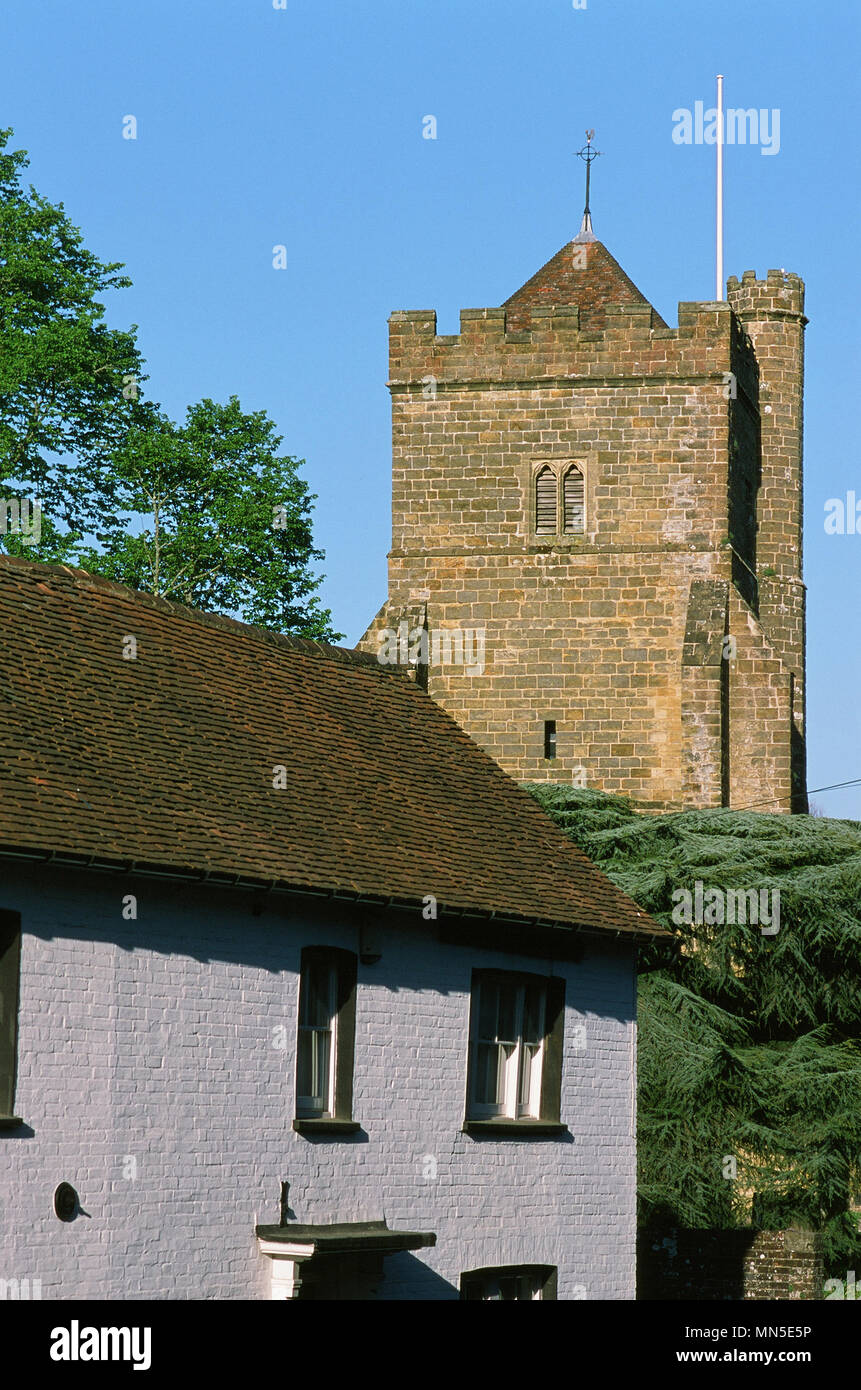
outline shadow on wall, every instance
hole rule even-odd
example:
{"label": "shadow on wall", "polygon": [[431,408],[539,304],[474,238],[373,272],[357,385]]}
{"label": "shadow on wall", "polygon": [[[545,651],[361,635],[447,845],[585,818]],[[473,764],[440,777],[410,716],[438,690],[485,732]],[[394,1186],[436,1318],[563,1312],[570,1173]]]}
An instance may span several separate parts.
{"label": "shadow on wall", "polygon": [[298,1296],[302,1301],[450,1301],[459,1299],[459,1290],[412,1253],[402,1252],[387,1257],[335,1256],[315,1260],[313,1274],[308,1269]]}
{"label": "shadow on wall", "polygon": [[[362,928],[370,920],[383,935],[382,967],[360,960],[360,981],[384,985],[388,992],[425,990],[436,995],[463,995],[470,990],[470,968],[486,951],[505,952],[513,962],[504,968],[532,970],[536,957],[550,961],[571,959],[554,940],[555,951],[536,948],[534,928],[524,933],[499,923],[481,929],[421,918],[421,910],[380,909],[364,905],[279,894],[263,900],[250,891],[47,866],[40,867],[40,910],[26,912],[21,923],[25,932],[45,942],[61,943],[65,951],[81,941],[84,947],[116,947],[134,975],[136,950],[153,952],[148,965],[156,974],[147,987],[151,1001],[166,997],[182,974],[184,961],[249,968],[271,975],[298,975],[303,943],[326,944],[359,953]],[[584,988],[582,1011],[587,1013],[591,989],[589,971],[597,959],[600,969],[618,953],[624,959],[631,947],[614,942],[607,932],[607,940],[578,950]],[[6,900],[16,909],[30,891],[32,870],[21,867],[22,892],[11,884]],[[626,1007],[603,1006],[601,1017],[629,1024],[632,1015]],[[126,896],[134,897],[136,917],[126,920],[119,909]],[[205,970],[195,980],[185,978],[205,995],[209,985]],[[244,982],[235,973],[223,988],[241,990]],[[415,951],[418,933],[424,934],[425,950]],[[79,904],[80,918],[72,918],[69,904]]]}

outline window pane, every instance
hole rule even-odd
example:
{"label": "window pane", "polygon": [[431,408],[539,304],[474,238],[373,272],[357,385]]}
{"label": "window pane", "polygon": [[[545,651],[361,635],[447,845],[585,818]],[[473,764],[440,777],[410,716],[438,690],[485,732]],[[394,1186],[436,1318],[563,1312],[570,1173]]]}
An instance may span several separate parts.
{"label": "window pane", "polygon": [[537,1106],[539,1071],[539,1060],[540,1046],[526,1045],[522,1048],[518,1092],[518,1106],[525,1113],[537,1113]]}
{"label": "window pane", "polygon": [[526,985],[524,1009],[523,1036],[524,1042],[537,1044],[541,1041],[543,1034],[543,1009],[544,987],[538,983],[532,982]]}
{"label": "window pane", "polygon": [[297,1060],[297,1089],[300,1097],[307,1098],[312,1095],[312,1074],[313,1070],[312,1053],[312,1042],[313,1034],[304,1028],[300,1028],[298,1037]]}
{"label": "window pane", "polygon": [[479,1104],[496,1104],[501,1100],[500,1087],[501,1060],[500,1056],[502,1049],[496,1044],[483,1043],[478,1045],[477,1054],[476,1099]]}
{"label": "window pane", "polygon": [[329,1091],[329,1080],[331,1045],[331,1032],[327,1031],[317,1031],[313,1034],[312,1055],[312,1080],[313,1086],[312,1093],[315,1097],[319,1097],[324,1106],[328,1109]]}
{"label": "window pane", "polygon": [[329,1030],[315,1030],[300,1027],[298,1041],[297,1078],[297,1089],[300,1098],[322,1109],[328,1109],[329,1085],[329,1061],[331,1053],[331,1034]]}
{"label": "window pane", "polygon": [[513,1043],[517,1041],[517,996],[518,992],[516,984],[506,982],[499,985],[499,992],[498,1038],[502,1041]]}
{"label": "window pane", "polygon": [[497,1038],[498,994],[498,989],[494,983],[487,981],[482,981],[480,988],[478,1037],[483,1040],[490,1040]]}
{"label": "window pane", "polygon": [[302,981],[302,1024],[308,1026],[328,1026],[331,1020],[330,1015],[331,1000],[330,995],[330,986],[331,968],[322,962],[312,962],[308,967]]}
{"label": "window pane", "polygon": [[501,1276],[496,1283],[499,1290],[497,1297],[503,1300],[516,1301],[530,1301],[535,1298],[536,1282],[535,1276],[528,1274],[519,1274],[521,1275]]}

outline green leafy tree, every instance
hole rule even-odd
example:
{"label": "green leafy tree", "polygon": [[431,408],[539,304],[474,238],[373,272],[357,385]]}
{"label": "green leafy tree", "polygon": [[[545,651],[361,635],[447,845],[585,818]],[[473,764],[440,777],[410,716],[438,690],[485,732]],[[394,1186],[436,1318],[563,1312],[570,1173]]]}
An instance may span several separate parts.
{"label": "green leafy tree", "polygon": [[323,640],[335,640],[342,635],[331,630],[329,610],[321,609],[314,592],[322,581],[310,572],[308,560],[323,558],[313,547],[311,524],[312,495],[298,473],[299,461],[278,452],[282,440],[265,412],[244,413],[236,396],[223,405],[206,399],[188,409],[185,424],[177,427],[154,407],[142,404],[122,446],[112,458],[112,474],[122,511],[133,514],[137,525],[133,531],[119,521],[110,528],[98,549],[80,550],[83,565],[127,585],[207,610],[228,611],[259,625]]}
{"label": "green leafy tree", "polygon": [[110,455],[125,436],[143,375],[133,328],[123,332],[106,326],[100,294],[130,284],[118,264],[106,264],[84,247],[81,233],[69,220],[62,205],[53,205],[21,181],[28,162],[25,152],[8,150],[12,131],[0,129],[0,494],[28,493],[42,502],[42,537],[38,547],[29,547],[14,533],[0,534],[3,549],[44,559],[68,558],[76,536],[89,532],[97,536],[116,519],[115,494],[109,464]]}
{"label": "green leafy tree", "polygon": [[301,462],[279,452],[281,440],[265,413],[244,413],[235,397],[224,406],[207,399],[189,408],[184,425],[177,426],[140,394],[144,376],[134,328],[124,331],[108,328],[99,295],[131,284],[119,263],[103,263],[84,246],[82,235],[63,210],[21,183],[27,154],[9,149],[11,130],[0,130],[0,551],[30,559],[81,564],[131,586],[206,609],[227,611],[260,625],[324,640],[338,640],[315,594],[321,582],[309,566],[323,554],[312,546],[311,513],[313,498],[298,471]]}
{"label": "green leafy tree", "polygon": [[[542,783],[529,788],[554,819],[605,872],[673,935],[673,941],[643,949],[639,981],[638,1142],[640,1219],[644,1227],[732,1227],[750,1223],[777,1229],[799,1221],[823,1230],[829,1267],[839,1274],[861,1255],[856,1204],[861,1199],[861,824],[820,818],[724,811],[694,811],[664,815],[639,814],[622,798]],[[780,890],[780,930],[764,936],[758,924],[687,924],[673,920],[677,889],[693,890],[697,879],[708,888]]]}

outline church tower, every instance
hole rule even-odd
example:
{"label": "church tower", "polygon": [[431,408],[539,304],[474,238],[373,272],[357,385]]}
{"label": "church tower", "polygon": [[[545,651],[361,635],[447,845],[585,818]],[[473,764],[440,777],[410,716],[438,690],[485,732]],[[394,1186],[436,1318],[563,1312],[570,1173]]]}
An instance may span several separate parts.
{"label": "church tower", "polygon": [[775,270],[728,281],[728,301],[679,303],[678,328],[667,326],[592,231],[588,216],[579,234],[500,307],[462,310],[459,335],[438,336],[434,311],[397,311],[390,318],[390,386],[393,416],[393,539],[389,562],[389,598],[360,643],[384,660],[410,661],[434,698],[517,780],[566,782],[629,796],[645,808],[755,806],[762,810],[804,810],[804,595],[801,540],[804,288],[798,276]]}

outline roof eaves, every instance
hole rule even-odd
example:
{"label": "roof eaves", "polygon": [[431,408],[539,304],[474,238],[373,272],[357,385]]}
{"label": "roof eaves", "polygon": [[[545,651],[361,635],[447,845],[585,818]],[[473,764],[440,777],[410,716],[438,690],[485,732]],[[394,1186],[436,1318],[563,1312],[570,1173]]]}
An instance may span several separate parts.
{"label": "roof eaves", "polygon": [[[172,881],[186,881],[251,891],[330,899],[379,907],[389,910],[414,911],[423,907],[423,899],[354,891],[332,886],[291,883],[283,880],[254,878],[248,875],[165,864],[152,864],[131,859],[116,859],[57,850],[38,850],[31,847],[0,845],[0,858],[54,864],[58,866],[109,873],[117,872]],[[582,923],[437,902],[437,910],[448,918],[495,922],[501,925],[526,926],[605,939],[609,936],[626,941],[672,935],[656,924],[625,928]]]}

